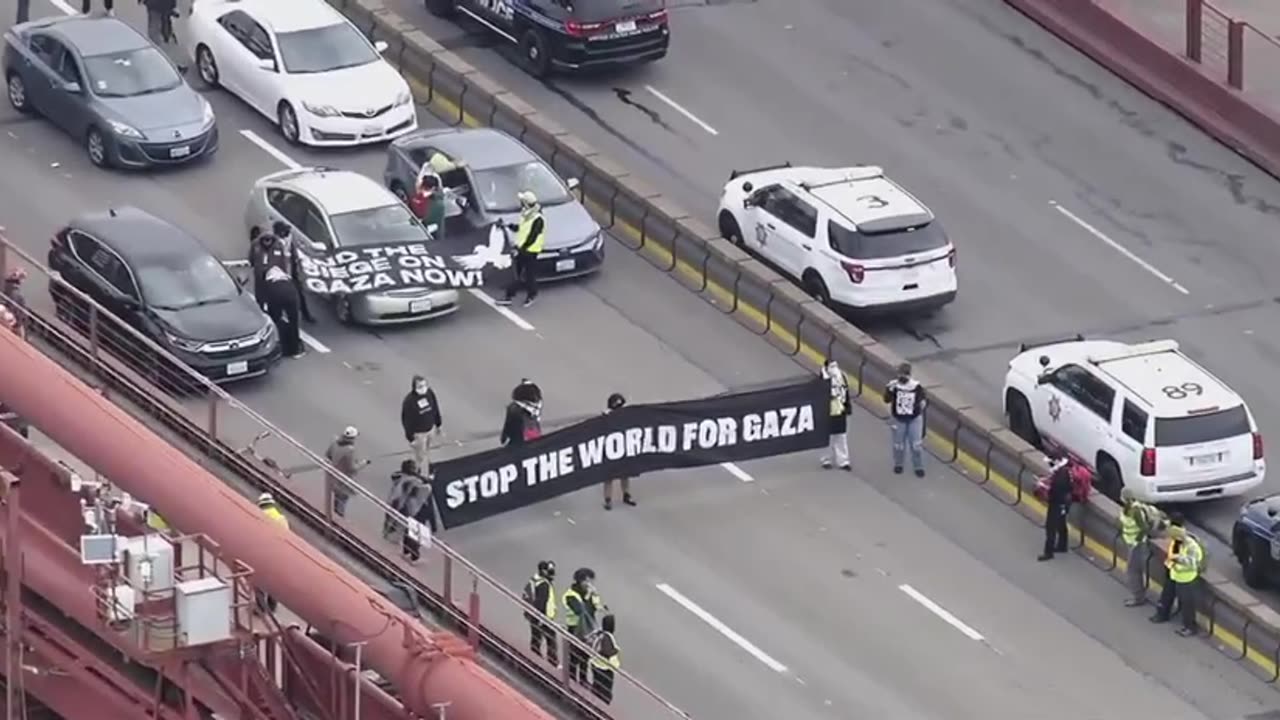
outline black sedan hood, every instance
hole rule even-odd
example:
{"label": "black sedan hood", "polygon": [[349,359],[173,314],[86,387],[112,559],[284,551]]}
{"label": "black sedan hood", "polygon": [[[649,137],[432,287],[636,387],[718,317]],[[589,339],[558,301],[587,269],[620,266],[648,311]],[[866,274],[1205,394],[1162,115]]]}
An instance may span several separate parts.
{"label": "black sedan hood", "polygon": [[267,318],[249,295],[241,294],[228,301],[170,311],[153,309],[158,319],[175,334],[192,340],[209,342],[229,340],[254,334],[262,328]]}

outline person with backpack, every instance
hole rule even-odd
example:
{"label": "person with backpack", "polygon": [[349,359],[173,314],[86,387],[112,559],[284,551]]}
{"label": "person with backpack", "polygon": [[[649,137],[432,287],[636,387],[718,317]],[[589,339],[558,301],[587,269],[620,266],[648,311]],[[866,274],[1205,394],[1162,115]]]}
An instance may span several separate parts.
{"label": "person with backpack", "polygon": [[558,640],[553,623],[557,614],[554,581],[556,567],[554,561],[544,560],[538,563],[536,572],[525,585],[522,598],[526,604],[538,610],[540,614],[524,613],[530,628],[530,649],[534,655],[542,657],[544,641],[546,648],[546,659],[554,666],[559,666],[558,651]]}
{"label": "person with backpack", "polygon": [[1131,595],[1124,603],[1127,607],[1143,606],[1147,601],[1146,592],[1150,579],[1149,565],[1152,547],[1151,539],[1162,532],[1167,520],[1162,512],[1154,506],[1138,501],[1130,488],[1124,488],[1121,492],[1122,509],[1121,514],[1121,538],[1127,548],[1126,585]]}
{"label": "person with backpack", "polygon": [[1186,530],[1181,518],[1173,520],[1167,532],[1171,540],[1164,565],[1169,576],[1163,586],[1156,612],[1149,620],[1154,623],[1169,622],[1174,600],[1178,601],[1183,626],[1176,632],[1183,637],[1191,637],[1198,633],[1197,617],[1199,580],[1207,565],[1207,554],[1203,544],[1192,534]]}
{"label": "person with backpack", "polygon": [[542,406],[542,392],[539,386],[527,379],[523,379],[513,390],[500,435],[501,444],[508,447],[514,447],[537,439],[542,435],[540,421]]}

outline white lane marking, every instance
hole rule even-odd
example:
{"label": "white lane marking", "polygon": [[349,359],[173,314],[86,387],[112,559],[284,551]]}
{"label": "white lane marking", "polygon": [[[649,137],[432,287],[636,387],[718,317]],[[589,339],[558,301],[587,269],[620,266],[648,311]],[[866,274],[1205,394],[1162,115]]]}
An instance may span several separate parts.
{"label": "white lane marking", "polygon": [[1051,200],[1050,205],[1067,218],[1097,238],[1101,240],[1148,272],[1184,295],[1189,295],[1189,291],[1171,277],[1126,248],[1066,208]]}
{"label": "white lane marking", "polygon": [[787,673],[788,667],[773,658],[727,626],[701,607],[666,583],[658,583],[656,588],[675,602],[706,623],[751,655],[777,673]]}
{"label": "white lane marking", "polygon": [[319,353],[327,354],[332,351],[325,345],[305,331],[300,331],[300,336],[303,342]]}
{"label": "white lane marking", "polygon": [[241,135],[277,160],[288,168],[296,170],[304,167],[285,153],[263,138],[253,131],[248,129],[239,130]]}
{"label": "white lane marking", "polygon": [[66,15],[70,16],[79,14],[80,13],[64,0],[50,0],[50,3],[57,9]]}
{"label": "white lane marking", "polygon": [[497,304],[493,298],[480,289],[469,289],[469,293],[520,328],[527,331],[534,331],[535,327],[522,318],[508,307]]}
{"label": "white lane marking", "polygon": [[754,478],[735,464],[731,462],[721,463],[721,466],[732,475],[744,483],[754,482]]}
{"label": "white lane marking", "polygon": [[901,584],[899,589],[928,610],[972,640],[980,642],[985,642],[984,636],[962,621],[945,609],[924,595],[908,584]]}
{"label": "white lane marking", "polygon": [[645,85],[645,89],[657,98],[662,101],[713,136],[718,136],[718,131],[668,96],[650,85]]}

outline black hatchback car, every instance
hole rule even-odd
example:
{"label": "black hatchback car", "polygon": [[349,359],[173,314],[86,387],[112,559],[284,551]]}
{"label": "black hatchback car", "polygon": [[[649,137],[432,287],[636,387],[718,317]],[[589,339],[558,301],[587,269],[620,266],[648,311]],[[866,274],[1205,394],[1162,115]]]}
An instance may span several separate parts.
{"label": "black hatchback car", "polygon": [[665,0],[424,0],[427,11],[441,17],[452,17],[459,13],[470,17],[501,38],[517,47],[522,65],[531,74],[541,77],[554,70],[571,71],[613,66],[633,65],[659,60],[667,55],[670,39],[669,19]]}
{"label": "black hatchback car", "polygon": [[[48,255],[48,265],[66,281],[187,365],[217,383],[265,375],[280,358],[281,351],[274,324],[224,266],[193,236],[168,222],[131,206],[79,216],[54,236]],[[189,379],[179,370],[159,361],[125,330],[107,331],[112,323],[100,323],[98,342],[172,391],[191,391]],[[87,331],[88,304],[57,283],[50,283],[50,292],[59,317]]]}

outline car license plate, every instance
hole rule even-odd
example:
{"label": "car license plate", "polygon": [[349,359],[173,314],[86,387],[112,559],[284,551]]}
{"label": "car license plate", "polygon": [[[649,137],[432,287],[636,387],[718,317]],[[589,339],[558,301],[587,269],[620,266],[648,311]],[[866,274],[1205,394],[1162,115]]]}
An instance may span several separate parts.
{"label": "car license plate", "polygon": [[573,259],[567,259],[563,260],[556,261],[555,268],[556,272],[566,272],[573,271],[576,267],[576,261]]}
{"label": "car license plate", "polygon": [[1223,461],[1224,457],[1224,453],[1213,453],[1204,455],[1194,456],[1190,457],[1191,465],[1208,465],[1217,464]]}
{"label": "car license plate", "polygon": [[637,23],[633,20],[618,22],[615,26],[616,32],[621,33],[628,33],[635,32],[637,28]]}
{"label": "car license plate", "polygon": [[226,367],[227,376],[233,376],[247,373],[249,368],[247,360],[238,362],[229,363]]}
{"label": "car license plate", "polygon": [[186,157],[190,155],[191,151],[191,146],[181,146],[181,147],[170,148],[169,154],[170,158],[175,159]]}
{"label": "car license plate", "polygon": [[432,308],[432,304],[431,300],[410,301],[410,312],[415,314],[429,312]]}

